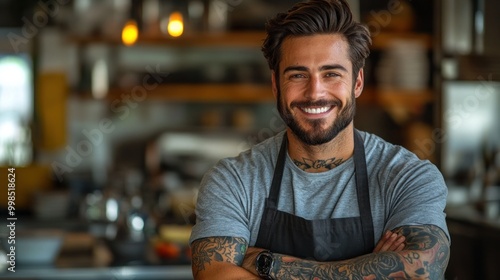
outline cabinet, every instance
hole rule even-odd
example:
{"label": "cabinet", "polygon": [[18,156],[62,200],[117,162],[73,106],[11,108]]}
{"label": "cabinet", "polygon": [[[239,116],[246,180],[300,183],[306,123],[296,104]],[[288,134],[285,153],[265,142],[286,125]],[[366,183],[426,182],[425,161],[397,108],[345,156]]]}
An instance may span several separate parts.
{"label": "cabinet", "polygon": [[[358,100],[357,116],[360,120],[358,127],[376,134],[393,143],[401,145],[415,153],[421,158],[436,162],[436,156],[433,151],[429,151],[422,143],[427,143],[428,139],[432,139],[432,128],[434,124],[434,114],[436,98],[431,63],[434,55],[433,51],[432,36],[428,33],[408,32],[396,32],[389,31],[373,34],[371,54],[367,61],[365,69],[365,90]],[[406,51],[405,45],[415,49],[413,52]],[[371,119],[379,117],[376,121]]]}
{"label": "cabinet", "polygon": [[500,22],[499,1],[481,1],[463,0],[457,1],[441,0],[436,2],[436,6],[439,12],[436,16],[436,21],[441,32],[439,38],[437,51],[438,55],[435,64],[438,74],[437,84],[439,92],[440,118],[439,128],[441,128],[444,141],[438,142],[441,156],[441,165],[446,180],[458,180],[465,170],[473,170],[478,174],[485,172],[482,161],[491,151],[500,149],[500,124],[498,120],[500,116],[500,56],[498,45],[498,35],[497,28]]}
{"label": "cabinet", "polygon": [[[500,219],[487,218],[480,214],[470,205],[461,205],[447,208],[447,223],[451,239],[451,247],[449,264],[445,275],[447,279],[497,279],[500,269],[498,266],[498,252],[500,252]],[[497,200],[490,203],[499,203]]]}

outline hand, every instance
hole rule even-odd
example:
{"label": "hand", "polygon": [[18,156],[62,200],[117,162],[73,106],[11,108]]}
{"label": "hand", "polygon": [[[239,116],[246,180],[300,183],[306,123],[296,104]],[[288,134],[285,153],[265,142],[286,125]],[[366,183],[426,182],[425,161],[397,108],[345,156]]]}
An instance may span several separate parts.
{"label": "hand", "polygon": [[390,231],[387,231],[381,238],[377,244],[373,252],[376,253],[376,252],[380,252],[389,251],[398,252],[403,250],[405,246],[405,236],[394,233]]}
{"label": "hand", "polygon": [[253,247],[248,247],[243,261],[242,266],[244,268],[255,275],[258,276],[258,274],[256,270],[256,266],[255,264],[257,256],[260,252],[265,251],[265,249]]}

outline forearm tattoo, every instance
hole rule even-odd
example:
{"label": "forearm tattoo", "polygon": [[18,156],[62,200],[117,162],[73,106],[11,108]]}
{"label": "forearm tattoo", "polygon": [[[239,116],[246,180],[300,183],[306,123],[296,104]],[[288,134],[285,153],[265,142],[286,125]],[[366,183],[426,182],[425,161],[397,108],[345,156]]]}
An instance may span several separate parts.
{"label": "forearm tattoo", "polygon": [[407,226],[399,228],[395,231],[406,235],[406,244],[404,250],[400,252],[383,252],[364,255],[353,259],[336,262],[318,262],[298,259],[277,254],[273,272],[277,279],[357,279],[361,280],[368,279],[443,279],[449,257],[449,243],[447,237],[441,229],[435,226],[425,225],[427,226]]}
{"label": "forearm tattoo", "polygon": [[247,248],[247,243],[243,238],[227,237],[211,237],[199,239],[193,242],[191,247],[192,251],[192,263],[193,271],[200,271],[204,270],[213,262],[226,262],[241,265],[245,256]]}
{"label": "forearm tattoo", "polygon": [[340,165],[343,161],[343,159],[339,158],[340,159],[334,158],[333,158],[325,160],[314,160],[303,158],[302,161],[296,160],[294,159],[293,161],[296,166],[305,171],[312,169],[320,169],[324,168],[325,169],[330,170]]}

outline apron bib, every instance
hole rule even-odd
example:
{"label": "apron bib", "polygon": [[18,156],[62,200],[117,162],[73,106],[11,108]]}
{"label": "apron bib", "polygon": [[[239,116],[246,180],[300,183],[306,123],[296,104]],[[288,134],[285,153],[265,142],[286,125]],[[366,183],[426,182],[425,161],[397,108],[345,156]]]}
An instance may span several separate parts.
{"label": "apron bib", "polygon": [[277,209],[287,149],[287,135],[284,135],[276,164],[269,196],[266,200],[265,208],[260,225],[258,236],[255,246],[268,249],[273,252],[298,257],[304,259],[312,259],[318,261],[325,261],[344,260],[372,252],[374,248],[374,231],[369,198],[368,182],[365,155],[363,142],[359,132],[354,130],[354,160],[357,198],[360,217],[310,220],[281,211]]}

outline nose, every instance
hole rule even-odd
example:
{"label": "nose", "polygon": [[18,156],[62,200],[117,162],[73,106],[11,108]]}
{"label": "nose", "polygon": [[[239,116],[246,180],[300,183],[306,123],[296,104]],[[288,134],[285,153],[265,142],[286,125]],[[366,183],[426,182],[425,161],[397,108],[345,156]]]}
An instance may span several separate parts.
{"label": "nose", "polygon": [[317,75],[311,75],[309,82],[308,89],[306,93],[307,97],[312,100],[316,100],[321,98],[325,93],[325,86],[321,78]]}

